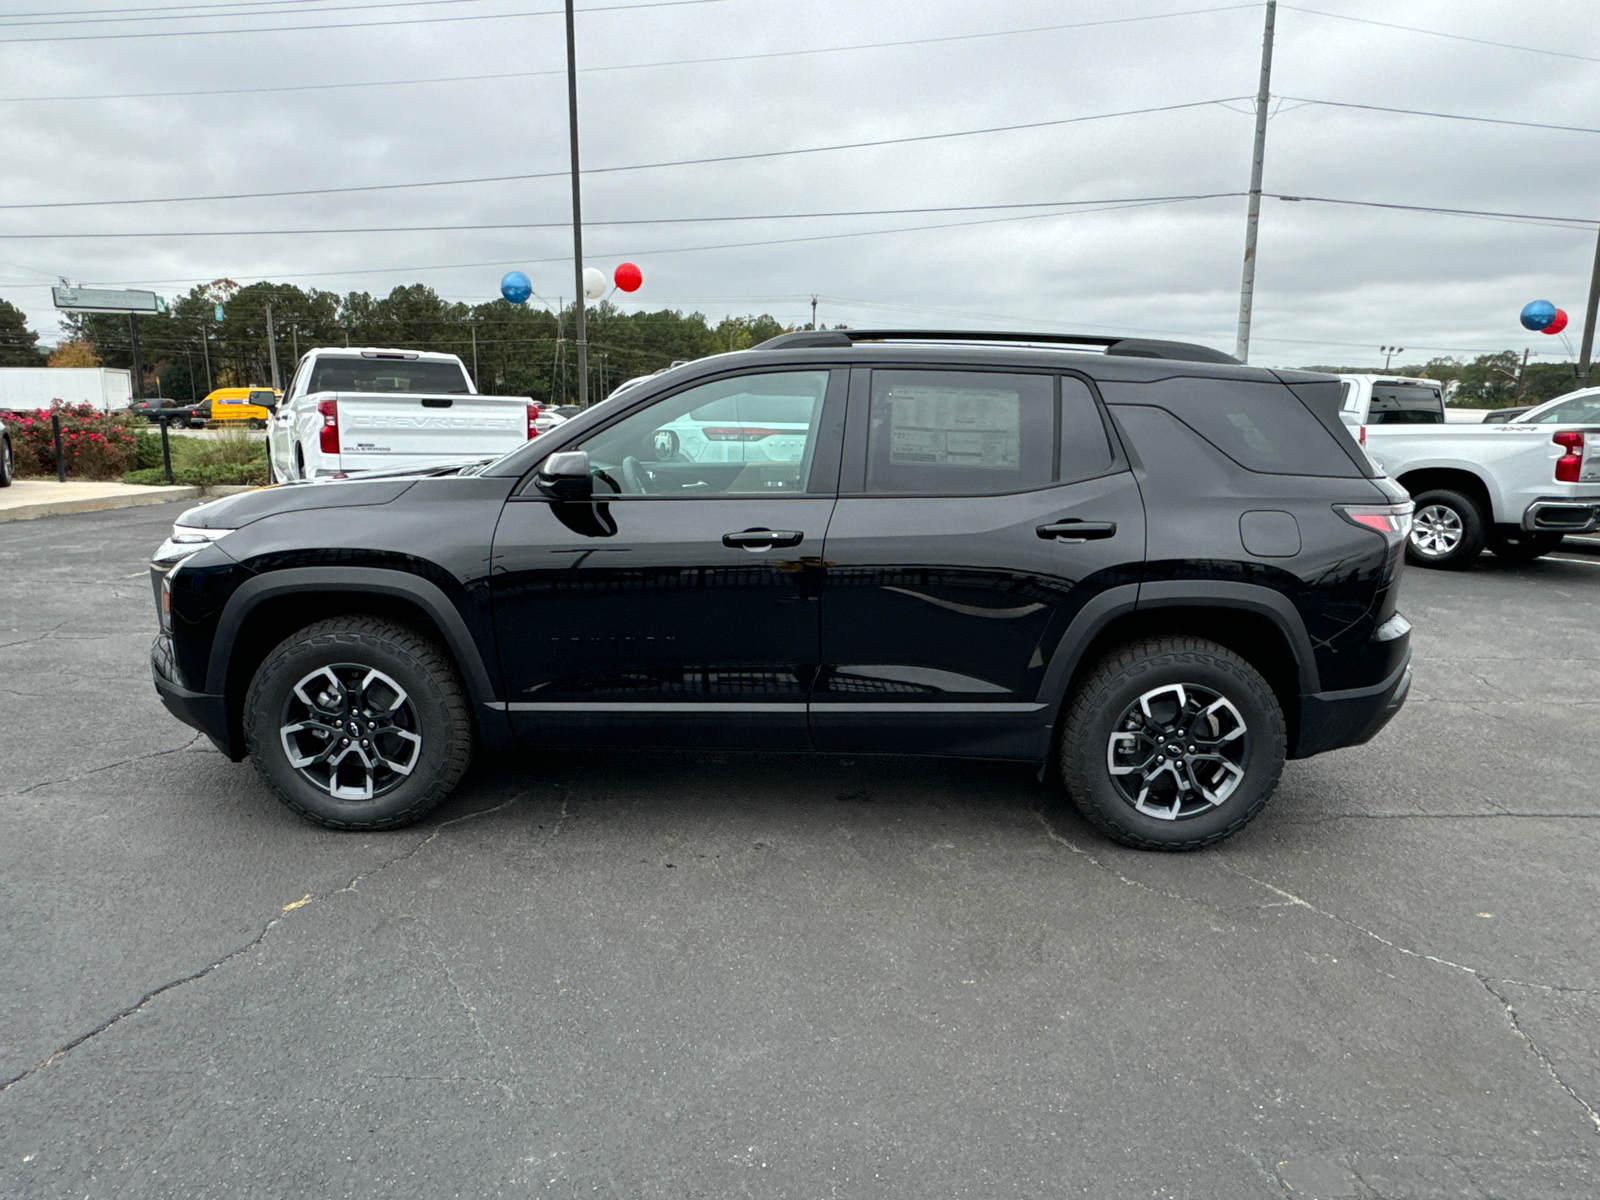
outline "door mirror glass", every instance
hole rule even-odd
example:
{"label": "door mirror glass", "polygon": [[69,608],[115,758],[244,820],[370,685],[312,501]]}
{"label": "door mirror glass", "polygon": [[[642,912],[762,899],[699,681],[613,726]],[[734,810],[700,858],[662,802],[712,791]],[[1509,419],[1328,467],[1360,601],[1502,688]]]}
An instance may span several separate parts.
{"label": "door mirror glass", "polygon": [[540,466],[534,482],[542,493],[554,499],[565,501],[586,500],[591,497],[593,490],[588,454],[583,450],[552,453]]}

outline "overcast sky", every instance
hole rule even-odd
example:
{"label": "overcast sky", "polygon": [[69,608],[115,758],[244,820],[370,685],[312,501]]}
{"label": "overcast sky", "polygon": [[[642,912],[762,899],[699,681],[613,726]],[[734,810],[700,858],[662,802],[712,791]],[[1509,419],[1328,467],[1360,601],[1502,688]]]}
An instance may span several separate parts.
{"label": "overcast sky", "polygon": [[[1211,0],[1021,0],[888,2],[716,0],[609,11],[641,0],[582,0],[577,30],[583,164],[592,169],[939,134],[1198,103],[1187,109],[904,144],[584,176],[587,261],[608,272],[625,257],[642,266],[645,287],[623,305],[808,320],[812,293],[827,324],[989,327],[1174,335],[1233,350],[1246,201],[1235,196],[1061,216],[1061,203],[1242,192],[1249,185],[1250,100],[1257,86],[1264,7]],[[566,171],[568,153],[563,24],[555,0],[273,0],[196,9],[196,0],[128,0],[121,16],[222,11],[221,17],[107,22],[80,15],[111,0],[5,0],[0,27],[0,205],[318,189]],[[48,342],[58,337],[50,282],[147,287],[170,296],[218,276],[379,293],[421,280],[451,300],[490,300],[505,269],[520,265],[549,300],[573,295],[568,178],[283,198],[0,211],[0,294],[24,309]],[[1407,346],[1406,361],[1516,347],[1564,358],[1560,339],[1522,332],[1516,314],[1528,299],[1547,298],[1570,311],[1575,347],[1594,251],[1595,229],[1269,199],[1263,203],[1252,361],[1270,365],[1373,362],[1380,343]],[[1309,9],[1279,6],[1273,95],[1600,128],[1600,6],[1583,0],[1308,0]],[[1600,217],[1600,135],[1387,114],[1283,100],[1268,126],[1266,192],[1579,218]],[[271,235],[259,231],[549,222],[552,228]],[[24,43],[22,39],[317,24],[359,27]],[[302,90],[134,99],[30,99],[251,88]],[[772,218],[778,215],[965,206],[962,212]],[[1384,27],[1372,20],[1557,52],[1536,53]],[[974,206],[1041,203],[1040,217]],[[120,238],[24,238],[69,233],[136,233]],[[705,64],[635,65],[815,51]],[[698,217],[769,219],[650,223]]]}

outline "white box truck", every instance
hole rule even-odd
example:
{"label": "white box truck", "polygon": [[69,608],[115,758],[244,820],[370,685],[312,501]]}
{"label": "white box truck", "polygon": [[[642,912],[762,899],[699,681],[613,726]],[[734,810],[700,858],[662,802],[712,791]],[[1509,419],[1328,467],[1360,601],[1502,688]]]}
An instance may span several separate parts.
{"label": "white box truck", "polygon": [[132,399],[131,372],[124,369],[97,367],[15,367],[0,369],[0,409],[16,411],[47,408],[57,399],[69,404],[87,403],[103,411],[114,411],[127,408]]}

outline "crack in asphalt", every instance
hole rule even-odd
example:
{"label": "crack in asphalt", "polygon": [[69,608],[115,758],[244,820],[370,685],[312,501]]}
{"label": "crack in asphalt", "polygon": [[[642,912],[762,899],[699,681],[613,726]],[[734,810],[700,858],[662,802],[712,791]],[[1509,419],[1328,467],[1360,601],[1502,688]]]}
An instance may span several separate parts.
{"label": "crack in asphalt", "polygon": [[47,630],[35,635],[14,641],[0,643],[0,650],[8,648],[32,643],[48,637],[57,630],[68,623],[64,620]]}
{"label": "crack in asphalt", "polygon": [[450,826],[502,811],[524,798],[527,793],[520,793],[501,804],[442,822],[411,848],[355,876],[342,886],[322,893],[309,894],[286,905],[250,940],[196,971],[163,984],[144,993],[137,1002],[117,1012],[95,1027],[69,1041],[50,1054],[9,1079],[0,1082],[0,1095],[62,1059],[76,1049],[103,1034],[127,1018],[135,1015],[160,996],[210,975],[234,959],[262,944],[273,928],[295,911],[336,895],[355,893],[361,882],[413,857],[433,842]]}
{"label": "crack in asphalt", "polygon": [[89,769],[74,775],[38,782],[13,792],[0,793],[0,799],[18,797],[42,788],[77,781],[92,775],[134,763],[185,751],[196,745],[204,735],[197,732],[190,740],[180,745],[129,757]]}
{"label": "crack in asphalt", "polygon": [[1600,995],[1600,990],[1496,978],[1480,969],[1401,945],[1351,920],[1316,906],[1298,896],[1224,862],[1218,862],[1222,868],[1283,898],[1282,903],[1226,905],[1171,891],[1128,877],[1056,831],[1042,810],[1035,811],[1050,838],[1125,884],[1171,899],[1223,912],[1275,908],[1300,908],[1351,929],[1402,955],[1450,968],[1471,975],[1501,1006],[1512,1031],[1527,1047],[1561,1090],[1580,1106],[1600,1135],[1600,1112],[1559,1074],[1553,1062],[1543,1048],[1522,1026],[1513,1005],[1495,985],[1524,987],[1554,992]]}
{"label": "crack in asphalt", "polygon": [[1471,975],[1501,1005],[1511,1029],[1524,1043],[1558,1086],[1584,1110],[1596,1133],[1600,1135],[1600,1112],[1561,1077],[1553,1062],[1534,1038],[1523,1029],[1513,1006],[1495,984],[1529,987],[1552,991],[1589,992],[1585,989],[1494,978],[1481,969],[1403,946],[1349,919],[1318,907],[1287,891],[1222,862],[1224,869],[1286,898],[1291,906],[1300,907],[1358,932],[1403,955],[1440,965]]}

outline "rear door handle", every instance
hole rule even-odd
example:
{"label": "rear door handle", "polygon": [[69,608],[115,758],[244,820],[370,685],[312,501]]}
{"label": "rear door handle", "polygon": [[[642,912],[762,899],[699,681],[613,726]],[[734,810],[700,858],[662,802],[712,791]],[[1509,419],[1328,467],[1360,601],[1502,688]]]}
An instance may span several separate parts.
{"label": "rear door handle", "polygon": [[740,548],[753,551],[781,547],[792,547],[800,544],[803,539],[803,533],[799,531],[776,531],[765,529],[749,529],[723,535],[721,543],[731,548]]}
{"label": "rear door handle", "polygon": [[1085,521],[1074,519],[1068,519],[1037,527],[1037,535],[1043,539],[1053,539],[1064,542],[1073,543],[1110,538],[1116,534],[1117,527],[1114,522]]}

